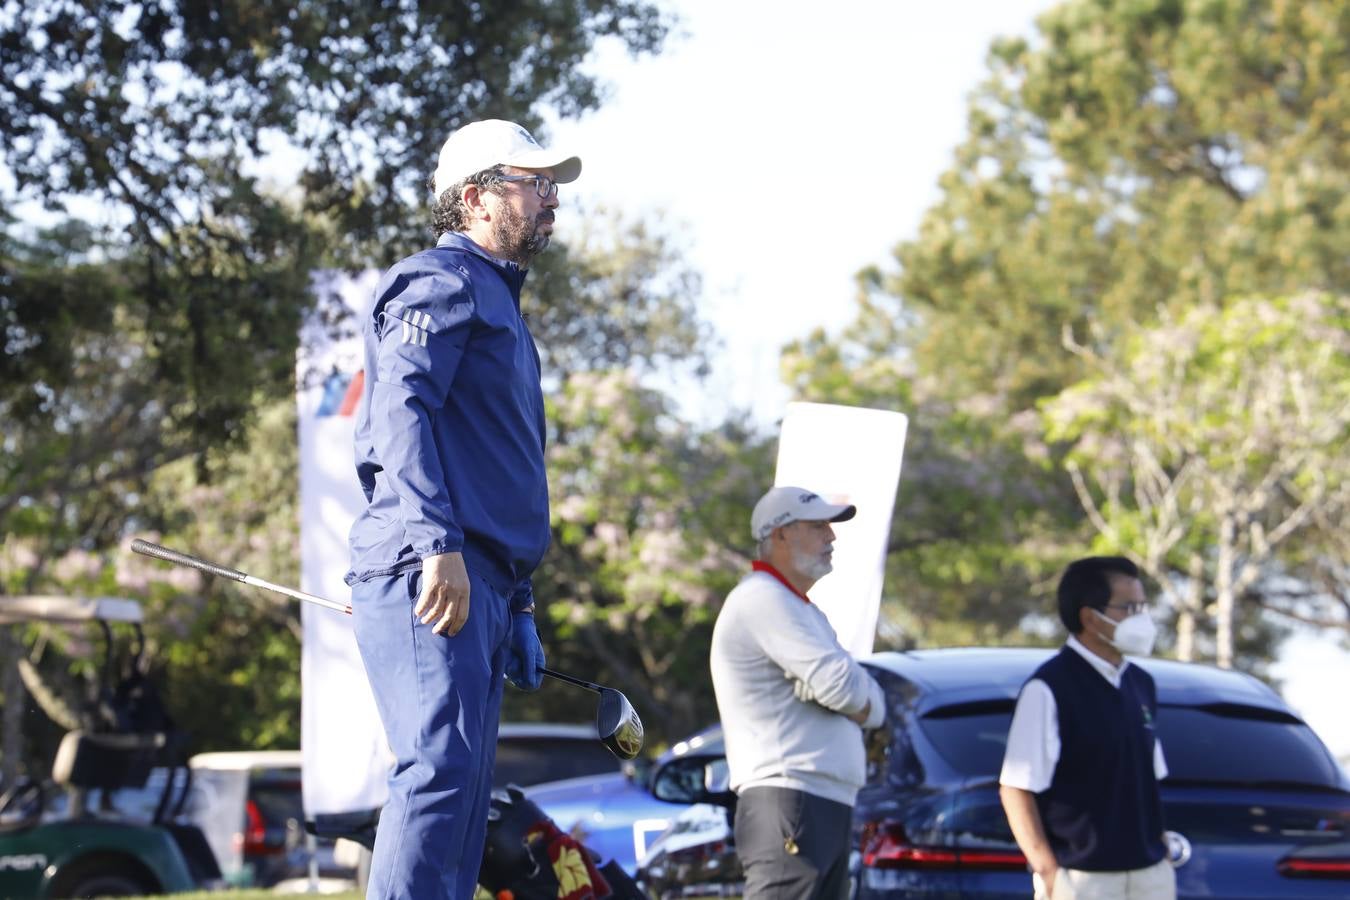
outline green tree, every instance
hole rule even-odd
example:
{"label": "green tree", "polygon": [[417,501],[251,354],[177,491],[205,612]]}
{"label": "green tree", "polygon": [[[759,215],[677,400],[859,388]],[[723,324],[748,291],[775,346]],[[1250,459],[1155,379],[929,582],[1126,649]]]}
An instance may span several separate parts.
{"label": "green tree", "polygon": [[[997,41],[989,54],[990,78],[971,97],[968,131],[915,238],[897,246],[893,268],[865,271],[859,318],[843,333],[790,348],[785,365],[800,397],[822,401],[862,394],[912,417],[886,602],[892,616],[911,616],[911,597],[931,597],[935,618],[917,639],[988,634],[1047,604],[1053,570],[1090,538],[1056,447],[1045,446],[1036,404],[1086,377],[1085,357],[1064,351],[1061,341],[1067,331],[1102,356],[1133,330],[1199,305],[1221,306],[1237,296],[1290,296],[1311,289],[1344,294],[1350,283],[1347,114],[1350,101],[1350,4],[1343,0],[1069,0],[1041,16],[1034,39]],[[961,623],[973,614],[992,627],[978,634]]]}
{"label": "green tree", "polygon": [[[1219,307],[1197,307],[1175,321],[1164,321],[1121,342],[1119,352],[1106,359],[1084,350],[1092,374],[1045,405],[1049,438],[1073,444],[1066,463],[1104,551],[1128,553],[1171,584],[1179,612],[1177,655],[1186,660],[1198,656],[1197,638],[1212,638],[1214,659],[1224,668],[1234,665],[1238,623],[1259,613],[1263,578],[1298,576],[1301,559],[1285,557],[1285,549],[1322,522],[1342,521],[1350,503],[1350,301],[1334,295],[1305,295],[1277,300],[1245,299]],[[1255,599],[1244,617],[1238,603],[1245,595]]]}
{"label": "green tree", "polygon": [[[444,134],[469,119],[502,115],[538,129],[545,108],[567,117],[597,106],[602,86],[581,65],[598,40],[615,39],[635,53],[657,51],[665,38],[667,20],[650,4],[620,0],[410,9],[346,3],[273,5],[244,2],[209,5],[43,0],[0,12],[0,168],[0,316],[5,352],[0,358],[0,419],[5,420],[0,476],[0,521],[9,551],[0,590],[31,590],[59,585],[48,566],[77,552],[107,553],[131,528],[158,527],[171,511],[147,504],[157,473],[188,459],[198,488],[227,469],[221,458],[248,450],[256,410],[291,401],[298,323],[313,304],[308,275],[317,265],[385,263],[424,239],[424,181]],[[266,153],[281,147],[300,159],[293,183],[264,172]],[[12,776],[18,763],[18,726],[6,719],[3,767]],[[16,671],[6,665],[6,711],[22,706]]]}
{"label": "green tree", "polygon": [[[551,664],[621,686],[643,716],[652,746],[686,736],[716,719],[706,652],[721,602],[749,564],[748,511],[762,489],[762,473],[772,469],[771,443],[755,436],[746,423],[730,422],[710,432],[698,432],[673,414],[668,398],[641,385],[631,371],[613,370],[574,374],[548,401],[550,422],[556,434],[548,453],[554,542],[534,579],[542,638]],[[557,717],[556,700],[508,692],[506,716]]]}
{"label": "green tree", "polygon": [[698,317],[698,303],[702,288],[701,276],[684,260],[684,249],[669,232],[634,219],[617,209],[569,209],[567,234],[532,264],[522,302],[541,355],[546,380],[561,382],[574,373],[624,368],[641,374],[687,370],[692,376],[706,371],[711,336],[708,325]]}
{"label": "green tree", "polygon": [[[706,665],[665,620],[685,613],[671,605],[680,589],[628,598],[626,576],[652,527],[646,514],[637,517],[619,555],[581,553],[574,529],[629,525],[629,517],[611,518],[633,492],[667,524],[661,538],[706,548],[723,504],[723,483],[752,483],[726,459],[741,447],[736,428],[709,435],[696,434],[665,409],[664,398],[631,382],[632,374],[683,365],[696,372],[704,363],[706,328],[697,317],[698,280],[668,236],[605,211],[587,217],[588,228],[568,245],[558,243],[528,281],[524,301],[545,360],[555,505],[573,510],[577,493],[592,499],[605,515],[574,526],[555,521],[555,546],[540,574],[541,623],[551,652],[564,664],[624,683],[636,672],[634,699],[642,701],[656,741],[667,735],[654,710],[675,709],[666,726],[702,725],[709,718]],[[199,748],[296,746],[299,739],[299,611],[292,602],[131,555],[125,545],[133,534],[184,547],[279,583],[297,583],[295,404],[289,386],[281,399],[259,391],[240,439],[206,448],[191,446],[178,455],[157,455],[125,478],[99,480],[99,490],[82,489],[72,509],[100,510],[106,531],[54,509],[56,492],[14,504],[11,523],[29,522],[0,545],[0,575],[11,589],[131,594],[146,602],[149,661],[163,678],[170,707]],[[89,406],[93,395],[117,399],[130,388],[102,369],[72,374],[70,408]],[[40,671],[56,693],[71,696],[79,690],[67,672],[74,655],[47,653]],[[655,568],[646,575],[654,583],[724,578],[726,571],[707,561],[682,573]],[[88,431],[91,470],[113,458],[121,439]],[[549,714],[545,698],[520,694],[508,714],[538,718]],[[641,413],[636,424],[600,405],[616,396]],[[663,609],[650,625],[623,626],[630,611]],[[90,265],[86,277],[117,280],[116,264]],[[123,353],[137,360],[139,335],[124,335]],[[45,639],[32,633],[17,651],[31,656]],[[670,524],[688,513],[695,524],[686,538]],[[34,741],[28,757],[34,767],[52,742]],[[136,298],[105,290],[105,300],[113,309]],[[645,658],[632,647],[642,633],[652,654]],[[143,446],[159,454],[163,443],[142,434]],[[578,594],[577,585],[600,584],[598,595]],[[74,333],[77,345],[97,342],[95,334]],[[612,383],[617,394],[599,392],[595,385]],[[685,479],[687,494],[677,492],[674,478]],[[52,530],[51,521],[69,522],[68,529]]]}
{"label": "green tree", "polygon": [[543,0],[487,5],[459,1],[427,7],[340,2],[275,4],[244,0],[215,3],[40,0],[0,16],[0,97],[8,114],[0,125],[0,162],[15,175],[17,200],[33,199],[57,209],[76,196],[113,206],[125,215],[127,242],[170,260],[201,241],[246,254],[251,223],[272,214],[279,202],[258,190],[257,163],[269,149],[289,143],[300,155],[299,185],[304,209],[334,219],[340,239],[365,248],[356,260],[396,258],[418,231],[407,211],[421,202],[429,165],[446,134],[465,120],[504,116],[537,128],[543,107],[571,117],[599,105],[603,85],[582,65],[599,39],[616,39],[635,54],[659,49],[669,26],[655,6],[636,0]]}

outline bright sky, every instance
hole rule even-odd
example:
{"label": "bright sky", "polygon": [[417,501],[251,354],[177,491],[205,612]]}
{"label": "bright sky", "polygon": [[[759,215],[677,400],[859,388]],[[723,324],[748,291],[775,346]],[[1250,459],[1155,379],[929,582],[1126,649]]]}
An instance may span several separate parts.
{"label": "bright sky", "polygon": [[573,149],[584,159],[583,176],[564,193],[558,228],[565,235],[568,195],[638,213],[658,213],[705,278],[704,312],[725,343],[715,356],[712,382],[697,403],[685,398],[686,414],[700,422],[720,422],[729,408],[752,409],[759,422],[776,424],[789,397],[778,376],[780,347],[815,327],[840,328],[854,314],[854,274],[865,265],[888,263],[894,244],[915,234],[922,212],[938,198],[936,183],[964,134],[967,96],[984,77],[986,48],[997,35],[1030,34],[1035,16],[1053,4],[1047,0],[953,0],[948,3],[835,1],[826,5],[783,3],[772,7],[719,0],[681,0],[676,7],[683,23],[660,56],[633,61],[621,51],[602,53],[595,68],[614,88],[604,108],[579,122],[556,123],[551,143]]}
{"label": "bright sky", "polygon": [[[854,274],[867,264],[889,265],[894,244],[915,236],[921,215],[938,197],[936,182],[965,133],[967,97],[985,76],[985,53],[996,35],[1031,35],[1035,16],[1054,5],[1053,0],[949,0],[945,2],[838,0],[825,5],[728,3],[724,0],[679,0],[681,27],[660,56],[634,61],[621,52],[601,52],[594,69],[614,87],[603,108],[578,122],[554,123],[551,142],[583,157],[583,177],[564,191],[558,226],[566,234],[568,196],[661,220],[684,244],[688,259],[704,275],[704,315],[716,328],[723,347],[714,355],[711,381],[702,392],[678,391],[688,417],[703,423],[719,422],[730,409],[750,409],[765,427],[776,427],[789,397],[779,378],[778,357],[783,344],[821,326],[835,331],[854,316]],[[1303,634],[1290,642],[1274,671],[1285,696],[1350,768],[1350,720],[1333,686],[1350,684],[1350,653],[1325,635]]]}

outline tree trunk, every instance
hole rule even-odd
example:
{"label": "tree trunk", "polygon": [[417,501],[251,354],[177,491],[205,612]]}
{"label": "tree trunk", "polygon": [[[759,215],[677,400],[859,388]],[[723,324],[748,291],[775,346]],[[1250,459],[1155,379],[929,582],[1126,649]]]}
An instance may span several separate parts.
{"label": "tree trunk", "polygon": [[1195,637],[1197,616],[1203,611],[1204,587],[1204,559],[1199,553],[1190,556],[1185,594],[1180,598],[1177,622],[1177,658],[1185,663],[1195,660]]}
{"label": "tree trunk", "polygon": [[1177,659],[1184,662],[1194,661],[1195,614],[1188,602],[1179,607],[1176,628],[1176,649]]}
{"label": "tree trunk", "polygon": [[1215,579],[1216,605],[1216,662],[1220,668],[1232,668],[1234,657],[1233,621],[1234,617],[1234,586],[1233,582],[1236,526],[1232,513],[1225,513],[1220,520],[1217,568]]}

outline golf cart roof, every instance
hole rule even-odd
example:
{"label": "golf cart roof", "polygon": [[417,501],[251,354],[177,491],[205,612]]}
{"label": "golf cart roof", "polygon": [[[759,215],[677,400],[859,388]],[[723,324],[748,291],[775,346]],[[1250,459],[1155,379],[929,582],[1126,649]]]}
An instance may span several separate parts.
{"label": "golf cart roof", "polygon": [[189,764],[194,770],[203,769],[246,771],[256,769],[300,769],[302,762],[302,755],[300,750],[269,750],[267,751],[211,751],[199,753],[191,757]]}
{"label": "golf cart roof", "polygon": [[141,607],[138,601],[131,599],[108,597],[89,598],[62,596],[29,595],[25,596],[0,597],[0,625],[7,625],[34,622],[74,623],[99,621],[129,623],[139,623],[143,621]]}

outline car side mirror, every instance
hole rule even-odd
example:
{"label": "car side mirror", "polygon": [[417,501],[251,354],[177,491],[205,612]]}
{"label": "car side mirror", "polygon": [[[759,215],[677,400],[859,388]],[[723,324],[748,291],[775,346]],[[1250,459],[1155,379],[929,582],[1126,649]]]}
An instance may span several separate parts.
{"label": "car side mirror", "polygon": [[658,766],[653,773],[651,781],[651,791],[656,798],[668,802],[684,804],[708,803],[726,806],[734,802],[735,796],[729,786],[729,770],[724,757],[693,754],[672,759]]}

